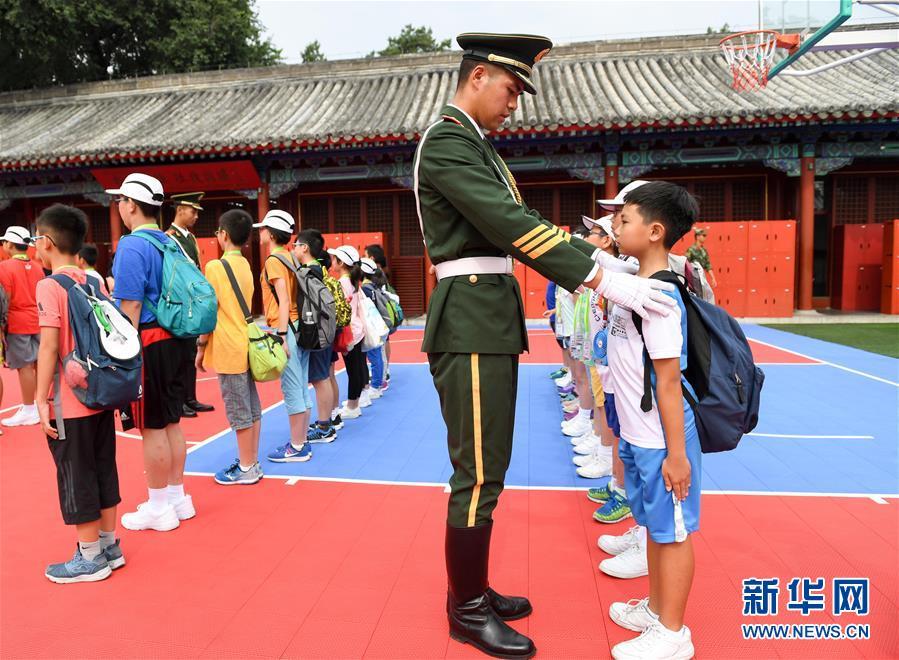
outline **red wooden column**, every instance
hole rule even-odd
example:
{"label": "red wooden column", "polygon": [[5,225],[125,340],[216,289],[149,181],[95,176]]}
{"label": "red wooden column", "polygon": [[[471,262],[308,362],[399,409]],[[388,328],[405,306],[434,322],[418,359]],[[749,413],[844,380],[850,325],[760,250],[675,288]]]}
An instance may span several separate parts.
{"label": "red wooden column", "polygon": [[606,165],[604,169],[604,199],[610,199],[615,197],[619,190],[619,168],[617,162],[617,158],[613,158],[611,154],[607,156]]}
{"label": "red wooden column", "polygon": [[800,164],[799,219],[799,310],[812,310],[814,242],[814,197],[815,157],[814,145],[803,145]]}
{"label": "red wooden column", "polygon": [[[258,190],[257,201],[257,218],[256,222],[261,222],[264,217],[270,210],[269,195],[269,184],[266,182],[262,182]],[[259,245],[260,259],[260,265],[268,257],[269,253],[267,246],[263,246],[256,240],[254,244]]]}
{"label": "red wooden column", "polygon": [[118,204],[114,199],[110,201],[109,211],[110,233],[113,252],[116,249],[118,241],[120,240],[122,232],[122,221],[118,209]]}

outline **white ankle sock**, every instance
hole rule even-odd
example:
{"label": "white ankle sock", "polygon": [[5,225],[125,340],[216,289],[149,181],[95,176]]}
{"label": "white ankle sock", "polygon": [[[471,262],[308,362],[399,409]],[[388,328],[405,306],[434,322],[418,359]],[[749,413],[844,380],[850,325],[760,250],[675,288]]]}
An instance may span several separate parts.
{"label": "white ankle sock", "polygon": [[108,531],[99,530],[99,539],[101,550],[103,550],[115,544],[115,531]]}
{"label": "white ankle sock", "polygon": [[608,457],[612,456],[613,451],[611,446],[607,446],[600,443],[598,447],[598,451],[604,456]]}
{"label": "white ankle sock", "polygon": [[101,553],[101,548],[100,541],[99,540],[92,542],[79,542],[80,551],[82,556],[89,561],[92,561],[98,557]]}
{"label": "white ankle sock", "polygon": [[21,409],[23,414],[27,414],[31,415],[36,413],[36,404],[32,404],[28,405],[23,404]]}
{"label": "white ankle sock", "polygon": [[252,465],[248,466],[245,466],[241,464],[239,464],[239,469],[243,472],[247,472],[253,467]]}
{"label": "white ankle sock", "polygon": [[168,504],[167,488],[160,488],[158,489],[148,488],[149,498],[149,507],[154,513],[158,513],[165,509]]}
{"label": "white ankle sock", "polygon": [[578,418],[583,419],[590,420],[591,408],[583,408],[579,407],[578,412]]}
{"label": "white ankle sock", "polygon": [[176,485],[169,484],[166,489],[169,501],[177,501],[183,498],[185,495],[183,483]]}

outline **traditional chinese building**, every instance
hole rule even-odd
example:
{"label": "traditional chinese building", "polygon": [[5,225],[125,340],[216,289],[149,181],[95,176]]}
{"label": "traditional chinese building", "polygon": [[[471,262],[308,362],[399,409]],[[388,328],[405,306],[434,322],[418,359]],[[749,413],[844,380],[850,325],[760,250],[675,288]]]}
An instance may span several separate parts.
{"label": "traditional chinese building", "polygon": [[[261,215],[274,205],[292,212],[304,226],[332,233],[383,232],[394,278],[409,316],[423,312],[425,300],[425,257],[411,189],[411,163],[418,136],[432,122],[455,88],[458,52],[151,77],[0,94],[0,225],[30,224],[41,209],[58,201],[80,206],[91,219],[91,239],[101,245],[104,261],[122,232],[121,222],[103,189],[117,185],[129,171],[140,170],[161,178],[168,192],[207,191],[197,235],[211,237],[219,214],[236,203]],[[899,217],[898,53],[890,50],[811,77],[775,79],[763,92],[735,93],[715,38],[706,35],[582,43],[559,47],[536,68],[539,97],[523,95],[508,128],[491,136],[519,182],[526,202],[556,223],[570,225],[595,212],[595,198],[612,195],[632,178],[664,178],[684,184],[701,198],[702,221],[798,220],[796,307],[828,306],[833,282],[833,228],[844,224],[884,222]],[[807,54],[798,66],[810,68],[848,53]],[[249,250],[258,268],[258,247]]]}

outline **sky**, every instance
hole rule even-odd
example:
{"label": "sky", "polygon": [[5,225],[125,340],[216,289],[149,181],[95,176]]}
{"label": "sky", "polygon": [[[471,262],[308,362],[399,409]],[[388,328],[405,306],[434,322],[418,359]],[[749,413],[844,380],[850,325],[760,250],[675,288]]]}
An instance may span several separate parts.
{"label": "sky", "polygon": [[[726,22],[732,31],[758,28],[759,0],[599,0],[585,1],[549,0],[534,2],[518,0],[479,2],[468,0],[366,1],[329,0],[325,2],[292,0],[256,0],[258,13],[267,35],[282,50],[286,63],[301,62],[300,55],[306,44],[318,40],[326,57],[331,60],[358,57],[385,47],[388,37],[398,34],[406,24],[432,27],[436,39],[452,38],[462,32],[515,32],[547,35],[557,44],[585,41],[682,34],[704,33],[709,26],[719,30]],[[762,0],[764,26],[779,28],[782,22],[793,26],[818,25],[837,13],[839,0]],[[868,6],[856,5],[850,23],[880,22],[897,19]]]}

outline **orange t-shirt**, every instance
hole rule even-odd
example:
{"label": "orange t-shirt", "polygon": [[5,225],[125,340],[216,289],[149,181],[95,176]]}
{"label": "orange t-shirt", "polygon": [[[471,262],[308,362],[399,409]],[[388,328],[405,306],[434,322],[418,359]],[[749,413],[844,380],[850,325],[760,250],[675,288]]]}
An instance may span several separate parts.
{"label": "orange t-shirt", "polygon": [[[62,357],[74,351],[74,338],[69,321],[67,291],[54,279],[46,278],[37,283],[37,290],[36,294],[39,323],[40,327],[59,328],[59,346],[57,358],[57,365],[60,375],[62,409],[63,419],[80,418],[99,413],[101,411],[88,408],[81,403],[66,383],[62,373]],[[80,284],[85,284],[87,276],[84,271],[74,266],[60,268],[58,272],[71,277]],[[53,398],[55,394],[52,380],[49,395],[51,403],[51,419],[53,416]]]}
{"label": "orange t-shirt", "polygon": [[[279,305],[272,290],[276,279],[283,279],[287,285],[289,304],[289,320],[294,323],[299,319],[296,301],[296,278],[278,257],[271,256],[266,259],[263,272],[260,279],[263,306],[267,324],[274,329],[278,325]],[[290,259],[291,255],[282,248],[279,252],[285,257]]]}
{"label": "orange t-shirt", "polygon": [[14,257],[0,262],[0,284],[5,290],[9,299],[9,308],[7,332],[11,334],[35,334],[39,333],[38,315],[36,303],[36,284],[45,277],[41,264],[33,260]]}

